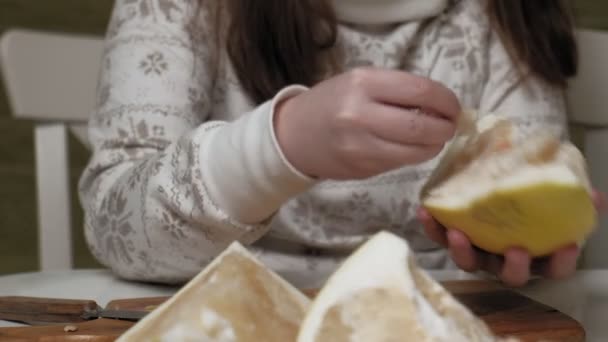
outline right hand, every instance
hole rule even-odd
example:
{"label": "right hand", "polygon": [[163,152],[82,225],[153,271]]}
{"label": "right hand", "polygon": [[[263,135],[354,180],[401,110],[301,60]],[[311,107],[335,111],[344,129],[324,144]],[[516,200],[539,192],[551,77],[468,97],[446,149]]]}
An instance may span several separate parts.
{"label": "right hand", "polygon": [[295,168],[307,175],[324,179],[363,179],[407,165],[417,164],[431,159],[442,150],[444,145],[454,134],[457,118],[461,110],[457,97],[446,87],[432,80],[400,71],[372,68],[363,68],[344,73],[322,82],[305,92],[286,100],[277,106],[274,125],[277,138],[284,155]]}

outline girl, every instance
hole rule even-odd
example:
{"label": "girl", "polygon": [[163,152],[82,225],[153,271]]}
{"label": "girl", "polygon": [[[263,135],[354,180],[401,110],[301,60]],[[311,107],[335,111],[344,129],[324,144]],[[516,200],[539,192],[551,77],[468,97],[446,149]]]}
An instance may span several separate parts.
{"label": "girl", "polygon": [[[450,267],[451,260],[468,272],[481,268],[495,273],[508,284],[523,285],[531,274],[531,260],[526,252],[515,248],[502,256],[486,255],[473,248],[464,234],[457,231],[444,232],[426,212],[417,212],[419,191],[451,136],[462,107],[508,115],[526,132],[539,129],[554,130],[567,137],[563,88],[576,69],[576,52],[570,19],[561,0],[486,0],[117,0],[108,33],[97,103],[89,126],[94,153],[80,183],[81,201],[86,212],[86,237],[95,257],[126,279],[173,283],[187,281],[235,239],[247,245],[266,264],[296,284],[328,275],[347,254],[372,234],[385,228],[407,239],[417,254],[420,265],[430,269]],[[563,277],[574,271],[578,250],[568,246],[538,264],[538,271],[549,277]]]}

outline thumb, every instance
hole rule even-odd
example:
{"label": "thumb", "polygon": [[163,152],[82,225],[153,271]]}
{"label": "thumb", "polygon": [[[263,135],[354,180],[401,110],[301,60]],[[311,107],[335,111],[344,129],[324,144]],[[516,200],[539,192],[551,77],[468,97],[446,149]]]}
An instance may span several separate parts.
{"label": "thumb", "polygon": [[418,219],[423,226],[426,234],[428,238],[442,246],[447,248],[448,242],[446,234],[446,229],[435,220],[428,211],[423,208],[419,208],[417,212]]}

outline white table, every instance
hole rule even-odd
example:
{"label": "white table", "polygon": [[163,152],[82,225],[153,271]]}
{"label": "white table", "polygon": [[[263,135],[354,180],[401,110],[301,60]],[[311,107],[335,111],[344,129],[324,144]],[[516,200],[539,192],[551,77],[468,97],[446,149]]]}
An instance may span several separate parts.
{"label": "white table", "polygon": [[[78,270],[73,271],[25,273],[5,276],[0,276],[0,296],[5,295],[36,296],[79,299],[92,299],[104,307],[112,299],[169,295],[175,292],[178,288],[174,287],[125,282],[114,277],[106,270]],[[596,271],[581,271],[574,277],[566,281],[557,282],[545,281],[537,281],[518,291],[540,302],[553,307],[579,320],[584,326],[587,332],[588,342],[603,342],[608,341],[608,270],[598,270]],[[470,279],[475,277],[460,271],[440,271],[430,273],[434,278],[440,280],[447,280]],[[17,324],[0,321],[0,326],[9,326]]]}

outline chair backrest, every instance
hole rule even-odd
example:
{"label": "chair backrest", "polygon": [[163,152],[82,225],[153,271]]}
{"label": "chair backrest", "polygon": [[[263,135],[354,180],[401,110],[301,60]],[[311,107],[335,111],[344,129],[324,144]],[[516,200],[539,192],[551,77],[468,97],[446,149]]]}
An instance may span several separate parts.
{"label": "chair backrest", "polygon": [[20,30],[10,30],[3,35],[0,42],[0,64],[4,78],[9,101],[14,117],[35,121],[35,148],[39,233],[40,266],[42,270],[55,269],[66,269],[72,267],[72,247],[70,213],[69,170],[69,158],[67,154],[67,127],[73,128],[78,138],[86,144],[86,124],[90,112],[94,105],[98,72],[100,67],[103,45],[101,38]]}
{"label": "chair backrest", "polygon": [[[588,161],[590,175],[594,186],[602,191],[608,191],[608,110],[605,102],[608,98],[608,32],[580,29],[577,33],[579,48],[580,64],[578,76],[572,80],[568,93],[569,113],[571,122],[584,130],[584,144],[583,148]],[[587,243],[584,252],[583,267],[588,268],[608,268],[608,254],[606,250],[608,246],[608,220],[601,219],[597,232]]]}

